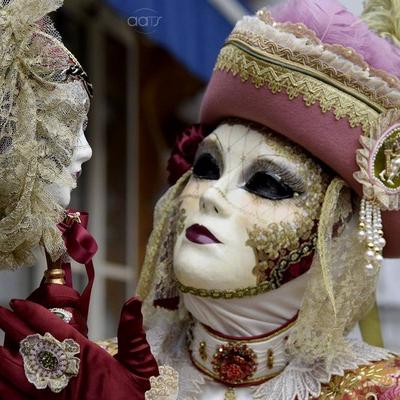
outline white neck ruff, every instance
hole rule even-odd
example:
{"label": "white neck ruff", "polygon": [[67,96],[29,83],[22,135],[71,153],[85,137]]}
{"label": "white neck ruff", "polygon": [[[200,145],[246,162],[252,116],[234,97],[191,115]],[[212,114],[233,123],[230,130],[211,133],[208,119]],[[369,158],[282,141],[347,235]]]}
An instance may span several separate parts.
{"label": "white neck ruff", "polygon": [[263,335],[276,330],[283,326],[295,316],[300,308],[305,293],[308,280],[308,272],[301,276],[283,285],[279,288],[256,296],[230,299],[219,299],[205,298],[186,293],[181,294],[185,307],[192,315],[196,320],[218,332],[230,336],[249,337]]}

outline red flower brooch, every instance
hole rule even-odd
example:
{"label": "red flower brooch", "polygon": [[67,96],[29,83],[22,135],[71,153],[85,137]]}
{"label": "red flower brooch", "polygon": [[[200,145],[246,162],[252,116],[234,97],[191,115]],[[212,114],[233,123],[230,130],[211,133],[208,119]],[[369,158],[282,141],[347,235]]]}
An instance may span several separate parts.
{"label": "red flower brooch", "polygon": [[196,124],[186,129],[180,134],[178,136],[170,158],[168,162],[168,168],[169,176],[168,180],[171,185],[176,183],[179,178],[192,167],[192,166],[197,149],[200,143],[209,132],[205,128],[202,124]]}
{"label": "red flower brooch", "polygon": [[254,351],[245,344],[235,343],[230,343],[219,346],[213,357],[212,363],[214,371],[222,382],[232,384],[238,384],[242,383],[252,376],[257,369],[257,362],[256,364],[257,357]]}

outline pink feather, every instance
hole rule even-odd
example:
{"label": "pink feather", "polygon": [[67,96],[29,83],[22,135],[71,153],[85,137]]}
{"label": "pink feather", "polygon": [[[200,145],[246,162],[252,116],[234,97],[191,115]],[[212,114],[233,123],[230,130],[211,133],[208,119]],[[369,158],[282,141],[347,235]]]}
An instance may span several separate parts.
{"label": "pink feather", "polygon": [[338,0],[289,0],[272,8],[271,12],[275,20],[282,22],[304,23],[306,26],[314,31],[322,42],[330,44],[340,44],[346,47],[352,48],[362,55],[368,64],[375,68],[383,70],[400,78],[400,48],[387,40],[380,37],[369,29],[367,24],[347,10]]}

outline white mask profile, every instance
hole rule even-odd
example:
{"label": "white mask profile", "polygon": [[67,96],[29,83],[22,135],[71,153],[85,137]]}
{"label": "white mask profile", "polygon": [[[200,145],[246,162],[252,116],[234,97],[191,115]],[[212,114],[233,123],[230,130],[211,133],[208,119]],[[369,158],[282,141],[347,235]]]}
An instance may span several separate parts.
{"label": "white mask profile", "polygon": [[73,151],[73,154],[70,166],[66,170],[72,174],[74,186],[72,186],[65,184],[58,184],[54,183],[47,186],[48,193],[52,195],[59,206],[67,208],[71,200],[71,192],[76,186],[78,180],[82,172],[82,165],[91,159],[92,155],[92,149],[87,140],[84,129],[84,123],[82,123],[80,127],[76,145]]}

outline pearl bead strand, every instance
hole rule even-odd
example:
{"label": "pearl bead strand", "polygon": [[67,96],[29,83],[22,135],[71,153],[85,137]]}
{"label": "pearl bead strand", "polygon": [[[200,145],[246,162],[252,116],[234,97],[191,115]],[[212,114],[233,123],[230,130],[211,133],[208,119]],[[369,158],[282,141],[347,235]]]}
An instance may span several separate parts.
{"label": "pearl bead strand", "polygon": [[366,243],[367,249],[365,253],[366,265],[367,271],[374,271],[375,267],[381,267],[383,259],[382,252],[386,243],[383,235],[381,213],[380,208],[371,202],[363,198],[361,202],[359,222],[359,230],[358,234],[361,242]]}

